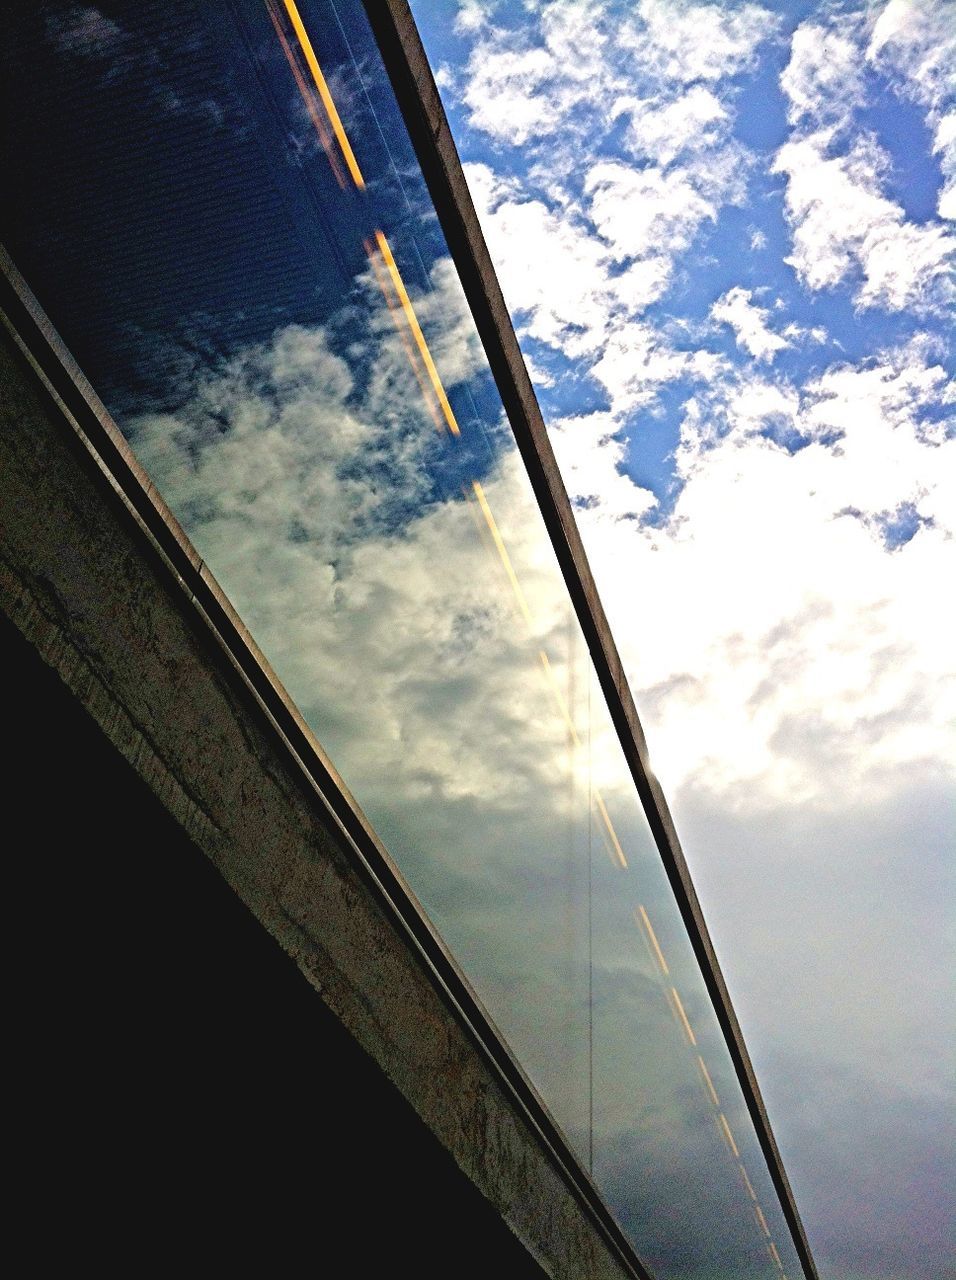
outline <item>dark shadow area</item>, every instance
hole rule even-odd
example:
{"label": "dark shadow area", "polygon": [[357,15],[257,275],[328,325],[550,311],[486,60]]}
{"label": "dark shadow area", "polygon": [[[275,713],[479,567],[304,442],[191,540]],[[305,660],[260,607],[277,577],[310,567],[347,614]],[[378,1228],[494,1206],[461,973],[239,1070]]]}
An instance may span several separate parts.
{"label": "dark shadow area", "polygon": [[544,1275],[376,1066],[331,1015],[306,981],[9,621],[0,614],[0,639],[7,709],[7,866],[12,872],[11,910],[16,955],[7,1026],[14,1136],[11,1166],[18,1174],[14,1208],[38,1273],[55,1259],[133,1274],[162,1263],[182,1273],[230,1268],[272,1276],[306,1265],[312,1274],[361,1277],[379,1275],[539,1278]]}

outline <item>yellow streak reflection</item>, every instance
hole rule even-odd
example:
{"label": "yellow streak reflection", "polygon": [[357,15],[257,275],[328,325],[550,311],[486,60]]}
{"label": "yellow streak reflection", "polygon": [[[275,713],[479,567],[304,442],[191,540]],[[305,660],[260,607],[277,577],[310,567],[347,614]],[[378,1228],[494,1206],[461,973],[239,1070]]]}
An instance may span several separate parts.
{"label": "yellow streak reflection", "polygon": [[435,365],[388,243],[383,233],[377,230],[375,234],[377,243],[387,266],[407,320],[411,329],[447,424],[453,435],[460,435],[460,431]]}
{"label": "yellow streak reflection", "polygon": [[696,1038],[690,1024],[682,1004],[676,988],[670,987],[673,997],[681,1022],[691,1044],[696,1047]]}
{"label": "yellow streak reflection", "polygon": [[780,1271],[783,1272],[783,1266],[775,1245],[771,1240],[767,1248],[772,1258]]}
{"label": "yellow streak reflection", "polygon": [[614,856],[621,869],[627,869],[628,864],[601,794],[595,791],[595,802],[602,818],[610,840]]}
{"label": "yellow streak reflection", "polygon": [[501,561],[504,567],[519,607],[529,627],[533,631],[533,619],[525,596],[514,570],[505,545],[490,508],[481,485],[478,481],[473,481],[473,489],[481,510],[492,536]]}
{"label": "yellow streak reflection", "polygon": [[[674,989],[670,987],[664,988],[667,1002],[676,1026],[683,1030],[682,1022],[674,996]],[[717,1123],[715,1117],[715,1124]]]}
{"label": "yellow streak reflection", "polygon": [[698,1065],[713,1105],[719,1107],[719,1099],[704,1061],[702,1057],[698,1054]]}
{"label": "yellow streak reflection", "polygon": [[740,1158],[738,1149],[729,1125],[723,1112],[719,1112],[719,1120],[721,1125],[729,1146],[735,1158],[739,1161]]}
{"label": "yellow streak reflection", "polygon": [[743,1164],[740,1163],[739,1168],[751,1199],[755,1202],[757,1201],[757,1197],[746,1170]]}
{"label": "yellow streak reflection", "polygon": [[[574,743],[578,748],[582,745],[569,709],[559,686],[548,656],[544,651],[540,649],[539,658],[559,709],[572,737]],[[607,834],[609,853],[622,869],[627,869],[628,864],[621,845],[601,793],[595,787],[594,794],[594,803],[599,812]]]}
{"label": "yellow streak reflection", "polygon": [[332,139],[329,135],[321,116],[315,105],[314,94],[307,84],[300,70],[294,54],[284,32],[273,0],[267,0],[267,10],[300,93],[339,186],[344,190],[347,184]]}
{"label": "yellow streak reflection", "polygon": [[382,272],[379,262],[379,256],[369,240],[363,242],[371,264],[376,281],[385,300],[394,324],[400,336],[406,355],[415,375],[438,432],[442,431],[442,424],[429,387],[424,378],[413,348],[409,340],[406,326],[402,323],[402,313],[388,286],[388,279]]}
{"label": "yellow streak reflection", "polygon": [[765,1235],[769,1238],[770,1234],[769,1228],[762,1210],[759,1204],[756,1204],[754,1208],[755,1215],[759,1224]]}
{"label": "yellow streak reflection", "polygon": [[664,975],[669,977],[669,969],[645,909],[643,905],[639,905],[638,910],[640,914],[639,918],[649,938],[658,963]]}
{"label": "yellow streak reflection", "polygon": [[301,46],[347,166],[357,187],[364,190],[365,182],[347,137],[333,99],[320,67],[308,35],[303,24],[294,0],[284,0],[286,10]]}

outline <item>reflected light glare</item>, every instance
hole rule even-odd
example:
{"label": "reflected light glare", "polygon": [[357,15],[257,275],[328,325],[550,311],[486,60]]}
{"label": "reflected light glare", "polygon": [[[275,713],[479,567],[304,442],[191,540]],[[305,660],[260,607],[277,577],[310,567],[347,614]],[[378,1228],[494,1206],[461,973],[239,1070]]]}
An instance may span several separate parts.
{"label": "reflected light glare", "polygon": [[[539,657],[556,701],[569,730],[575,746],[581,747],[581,742],[566,702],[559,686],[549,659],[545,651],[539,650]],[[628,864],[601,793],[595,788],[594,795],[594,804],[598,809],[605,827],[613,860],[623,869],[627,869]],[[665,974],[668,969],[664,966]]]}
{"label": "reflected light glare", "polygon": [[534,629],[533,619],[525,596],[514,570],[504,542],[493,516],[480,482],[473,481],[472,486],[480,508],[491,533],[500,558],[521,611],[529,628]]}
{"label": "reflected light glare", "polygon": [[604,801],[599,792],[595,792],[595,801],[599,810],[612,846],[614,856],[621,869],[628,869],[628,864],[610,817]]}
{"label": "reflected light glare", "polygon": [[414,372],[425,400],[438,432],[443,431],[442,423],[427,383],[424,378],[413,348],[409,340],[406,327],[403,323],[401,310],[388,286],[388,278],[383,275],[379,263],[379,256],[370,241],[366,239],[363,243],[379,288],[384,298],[395,327],[399,334],[408,360]]}
{"label": "reflected light glare", "polygon": [[453,435],[460,436],[460,431],[449,401],[416,316],[410,299],[386,238],[378,229],[375,233],[377,243],[388,268],[391,278],[419,350],[448,426]]}
{"label": "reflected light glare", "polygon": [[[719,1120],[731,1151],[735,1158],[739,1161],[740,1157],[739,1151],[728,1122],[722,1110],[719,1114]],[[759,1206],[757,1206],[758,1210],[759,1213]]]}
{"label": "reflected light glare", "polygon": [[698,1064],[707,1090],[711,1100],[715,1106],[719,1107],[719,1099],[705,1063],[702,1057],[698,1054]]}
{"label": "reflected light glare", "polygon": [[669,976],[669,969],[645,909],[643,905],[639,905],[638,910],[640,914],[640,920],[650,940],[654,952],[661,969],[665,976]]}
{"label": "reflected light glare", "polygon": [[339,186],[344,190],[346,186],[346,179],[331,139],[320,114],[316,107],[313,94],[302,75],[292,49],[282,28],[275,5],[274,0],[267,0],[267,9],[284,53],[312,122]]}
{"label": "reflected light glare", "polygon": [[742,1163],[740,1163],[739,1168],[748,1192],[752,1200],[756,1203],[757,1197],[748,1175],[746,1169]]}
{"label": "reflected light glare", "polygon": [[696,1038],[689,1022],[676,988],[671,987],[671,991],[681,1022],[691,1044],[696,1047]]}
{"label": "reflected light glare", "polygon": [[760,1226],[765,1235],[769,1238],[770,1234],[769,1228],[762,1210],[759,1204],[756,1204],[754,1208],[755,1215]]}
{"label": "reflected light glare", "polygon": [[364,190],[365,183],[328,87],[294,1],[284,0],[286,10],[301,46],[347,166],[357,187]]}

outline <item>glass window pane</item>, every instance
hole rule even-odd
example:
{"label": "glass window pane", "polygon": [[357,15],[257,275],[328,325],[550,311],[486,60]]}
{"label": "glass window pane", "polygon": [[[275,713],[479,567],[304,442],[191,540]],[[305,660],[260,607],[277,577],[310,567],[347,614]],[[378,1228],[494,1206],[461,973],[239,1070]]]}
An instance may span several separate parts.
{"label": "glass window pane", "polygon": [[36,7],[18,25],[7,70],[14,106],[5,143],[5,170],[18,173],[4,232],[15,260],[151,476],[267,656],[641,1254],[660,1277],[772,1277],[800,1272],[708,997],[590,664],[588,653],[361,5],[340,0],[237,0],[227,3]]}

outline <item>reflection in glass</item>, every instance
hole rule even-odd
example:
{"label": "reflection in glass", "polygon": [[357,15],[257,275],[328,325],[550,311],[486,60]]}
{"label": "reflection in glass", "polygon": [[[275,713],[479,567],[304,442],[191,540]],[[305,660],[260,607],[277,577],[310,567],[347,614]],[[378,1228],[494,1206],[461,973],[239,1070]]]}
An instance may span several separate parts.
{"label": "reflection in glass", "polygon": [[591,668],[583,640],[361,5],[323,0],[239,0],[234,3],[39,7],[21,23],[8,69],[17,103],[6,146],[6,167],[21,174],[5,232],[12,254],[144,465],[268,657],[642,1255],[659,1277],[771,1277],[800,1272],[726,1049]]}

